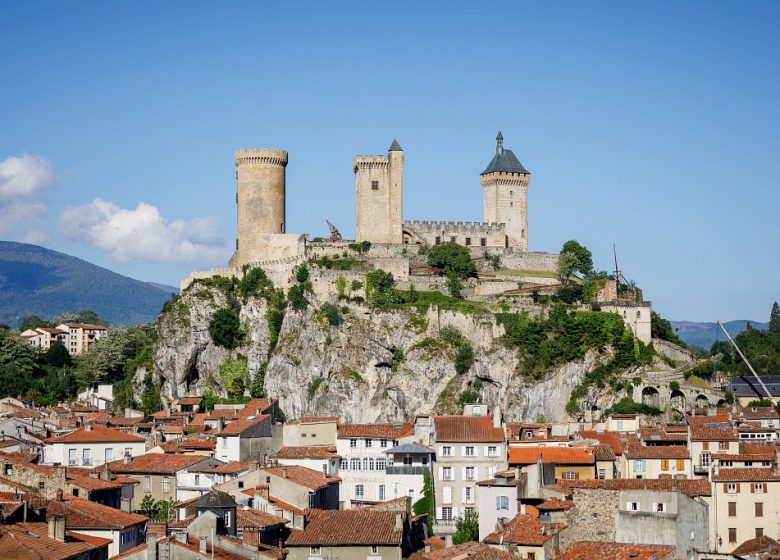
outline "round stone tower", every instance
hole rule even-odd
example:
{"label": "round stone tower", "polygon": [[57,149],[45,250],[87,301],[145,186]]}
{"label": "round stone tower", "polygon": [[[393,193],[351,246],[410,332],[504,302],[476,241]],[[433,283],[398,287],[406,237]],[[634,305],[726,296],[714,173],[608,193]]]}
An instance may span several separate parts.
{"label": "round stone tower", "polygon": [[503,135],[499,131],[496,140],[496,154],[488,166],[480,175],[480,182],[483,188],[483,222],[488,223],[505,224],[506,238],[505,246],[515,248],[521,251],[528,251],[528,230],[527,195],[531,177],[530,172],[525,169],[511,150],[503,148]]}
{"label": "round stone tower", "polygon": [[237,231],[236,252],[231,262],[246,263],[264,259],[257,237],[262,234],[285,234],[286,206],[285,202],[286,168],[288,161],[287,151],[264,149],[242,149],[235,153],[237,188]]}

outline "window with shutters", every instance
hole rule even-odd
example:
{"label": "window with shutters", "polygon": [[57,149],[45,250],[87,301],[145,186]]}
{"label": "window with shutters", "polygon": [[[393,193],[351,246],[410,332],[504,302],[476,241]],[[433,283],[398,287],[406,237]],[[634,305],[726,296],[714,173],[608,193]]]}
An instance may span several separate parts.
{"label": "window with shutters", "polygon": [[452,448],[449,446],[443,446],[441,449],[441,456],[448,457],[452,455]]}
{"label": "window with shutters", "polygon": [[508,510],[509,508],[509,497],[507,496],[497,496],[496,501],[496,506],[497,510]]}
{"label": "window with shutters", "polygon": [[497,457],[498,455],[497,446],[489,446],[488,449],[488,457]]}
{"label": "window with shutters", "polygon": [[442,480],[449,481],[453,480],[452,471],[452,467],[443,467],[442,470]]}
{"label": "window with shutters", "polygon": [[684,459],[677,459],[676,462],[676,469],[677,471],[681,471],[685,470],[685,463]]}
{"label": "window with shutters", "polygon": [[765,484],[763,483],[754,483],[753,486],[753,491],[754,493],[758,493],[760,494],[765,493]]}
{"label": "window with shutters", "polygon": [[567,480],[576,480],[578,477],[577,473],[572,471],[568,471],[564,473],[564,478]]}
{"label": "window with shutters", "polygon": [[723,441],[719,441],[721,442],[718,442],[718,446],[719,450],[727,450],[728,448],[728,442]]}
{"label": "window with shutters", "polygon": [[763,517],[763,513],[764,509],[763,506],[763,502],[756,502],[755,505],[755,517]]}
{"label": "window with shutters", "polygon": [[736,528],[729,528],[728,531],[728,538],[730,543],[736,543],[737,541],[737,532]]}
{"label": "window with shutters", "polygon": [[736,502],[728,502],[728,516],[731,517],[735,517],[736,515]]}
{"label": "window with shutters", "polygon": [[445,520],[450,521],[454,518],[453,517],[452,507],[442,507],[442,519]]}
{"label": "window with shutters", "polygon": [[727,483],[726,488],[726,492],[729,494],[734,494],[738,493],[739,484],[735,483]]}
{"label": "window with shutters", "polygon": [[465,455],[468,456],[474,456],[475,454],[475,450],[474,446],[466,446],[465,449]]}
{"label": "window with shutters", "polygon": [[662,471],[666,471],[669,470],[669,460],[667,459],[661,459],[661,469]]}

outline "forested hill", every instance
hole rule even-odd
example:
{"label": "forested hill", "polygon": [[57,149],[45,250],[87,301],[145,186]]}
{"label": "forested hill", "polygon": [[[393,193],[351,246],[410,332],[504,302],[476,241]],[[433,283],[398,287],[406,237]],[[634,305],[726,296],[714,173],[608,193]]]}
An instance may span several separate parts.
{"label": "forested hill", "polygon": [[[687,344],[702,347],[706,349],[710,348],[715,341],[726,340],[725,336],[715,322],[670,321],[672,327],[677,335]],[[764,330],[767,328],[767,323],[743,320],[735,320],[722,323],[725,327],[731,336],[736,337],[740,332],[745,331],[748,321],[754,329]]]}
{"label": "forested hill", "polygon": [[114,325],[133,325],[155,320],[159,315],[162,305],[176,289],[126,277],[80,259],[35,245],[13,242],[0,241],[0,322],[16,328],[25,316],[36,315],[46,318],[66,312],[78,312],[84,310],[93,310],[102,318]]}

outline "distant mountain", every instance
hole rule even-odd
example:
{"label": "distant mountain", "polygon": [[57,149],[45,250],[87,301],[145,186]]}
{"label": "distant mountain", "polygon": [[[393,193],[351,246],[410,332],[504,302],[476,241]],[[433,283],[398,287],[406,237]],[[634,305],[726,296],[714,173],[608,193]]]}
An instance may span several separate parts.
{"label": "distant mountain", "polygon": [[16,328],[25,316],[34,315],[47,319],[64,312],[78,312],[84,310],[93,310],[102,318],[114,325],[133,325],[155,320],[159,315],[162,305],[173,293],[178,292],[177,288],[132,279],[74,257],[38,246],[23,243],[0,241],[0,322]]}
{"label": "distant mountain", "polygon": [[[720,340],[726,340],[726,338],[716,323],[710,322],[670,321],[672,327],[677,334],[686,344],[698,346],[709,349],[714,342]],[[740,320],[734,320],[723,323],[726,329],[733,338],[746,329],[748,321],[753,328],[763,330],[768,327],[768,323],[764,323],[756,321]]]}

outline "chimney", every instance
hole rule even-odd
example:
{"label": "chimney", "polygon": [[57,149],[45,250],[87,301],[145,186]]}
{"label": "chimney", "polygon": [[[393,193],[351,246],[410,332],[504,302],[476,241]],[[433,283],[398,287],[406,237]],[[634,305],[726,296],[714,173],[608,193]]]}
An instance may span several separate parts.
{"label": "chimney", "polygon": [[61,542],[65,542],[65,517],[61,515],[53,514],[47,519],[48,531],[48,537]]}
{"label": "chimney", "polygon": [[395,518],[395,531],[399,531],[403,529],[403,518],[401,514],[400,513],[396,513]]}
{"label": "chimney", "polygon": [[48,536],[51,540],[55,538],[55,536],[56,516],[52,515],[48,518],[47,522],[48,526]]}
{"label": "chimney", "polygon": [[146,560],[157,560],[157,539],[156,535],[147,534],[146,539],[147,549]]}
{"label": "chimney", "polygon": [[494,409],[493,420],[493,427],[496,428],[501,428],[502,424],[501,412],[500,407],[499,405],[496,405]]}
{"label": "chimney", "polygon": [[288,478],[288,469],[287,465],[284,465],[282,469],[283,477],[284,479]]}
{"label": "chimney", "polygon": [[92,431],[92,426],[91,424],[87,424],[85,427],[85,431],[90,432]]}
{"label": "chimney", "polygon": [[129,464],[131,461],[131,457],[130,453],[126,452],[125,453],[123,459],[124,464]]}
{"label": "chimney", "polygon": [[205,555],[207,554],[207,537],[205,536],[201,536],[199,540],[199,550],[200,554]]}
{"label": "chimney", "polygon": [[322,466],[322,473],[324,478],[328,478],[328,462],[326,461]]}
{"label": "chimney", "polygon": [[111,479],[111,471],[108,463],[104,463],[103,476],[103,480],[110,481]]}

